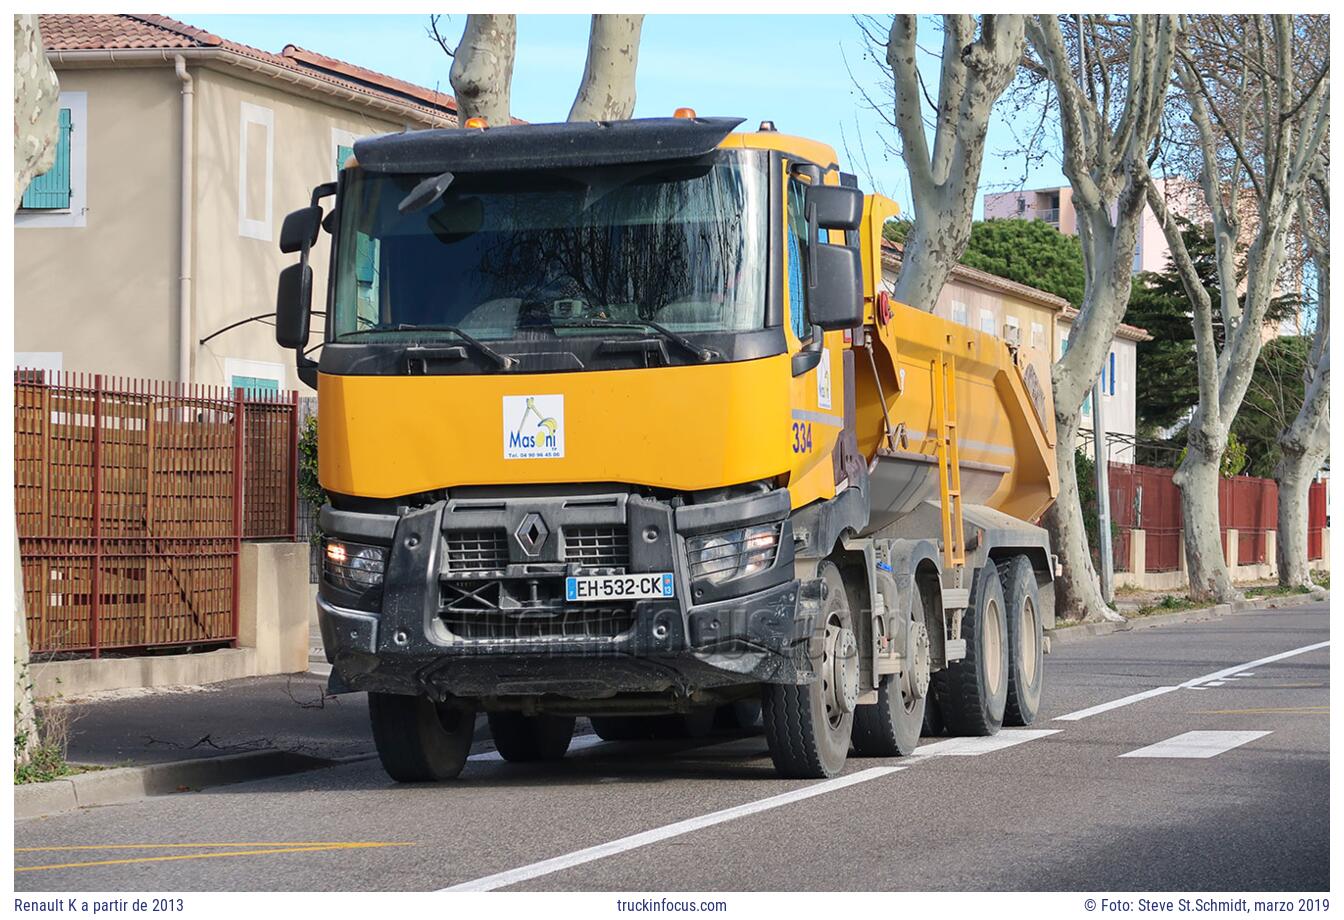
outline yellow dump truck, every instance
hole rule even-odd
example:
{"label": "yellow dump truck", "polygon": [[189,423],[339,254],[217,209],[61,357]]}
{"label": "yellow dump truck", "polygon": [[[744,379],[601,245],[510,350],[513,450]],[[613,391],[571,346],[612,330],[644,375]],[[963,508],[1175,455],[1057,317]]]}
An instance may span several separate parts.
{"label": "yellow dump truck", "polygon": [[[318,606],[333,692],[368,691],[373,736],[387,772],[400,781],[446,780],[461,772],[481,710],[506,761],[563,757],[581,715],[607,740],[701,731],[714,716],[762,724],[777,772],[788,777],[834,776],[850,755],[908,755],[923,731],[979,736],[1034,720],[1043,687],[1043,628],[1052,625],[1056,561],[1036,520],[1056,496],[1049,392],[1012,343],[889,301],[881,280],[881,229],[896,205],[859,190],[826,145],[683,110],[678,116],[607,123],[486,126],[400,133],[359,140],[338,178],[285,220],[280,247],[301,259],[280,275],[276,339],[296,351],[299,377],[319,391],[319,475],[331,502],[320,511],[324,559]],[[324,229],[333,236],[320,360],[310,360],[311,252]]]}

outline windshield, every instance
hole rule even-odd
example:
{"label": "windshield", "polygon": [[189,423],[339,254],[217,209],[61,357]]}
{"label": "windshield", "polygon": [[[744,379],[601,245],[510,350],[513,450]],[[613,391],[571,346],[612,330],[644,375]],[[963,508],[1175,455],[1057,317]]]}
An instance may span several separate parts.
{"label": "windshield", "polygon": [[453,179],[442,197],[427,207],[401,214],[398,206],[425,176],[375,174],[352,170],[343,193],[333,311],[335,340],[349,342],[419,339],[453,326],[479,340],[515,338],[523,329],[561,336],[619,333],[627,322],[631,333],[648,332],[638,324],[652,322],[680,334],[761,329],[765,321],[767,195],[764,171],[757,163],[720,153],[692,164],[644,164],[561,171],[462,174]]}

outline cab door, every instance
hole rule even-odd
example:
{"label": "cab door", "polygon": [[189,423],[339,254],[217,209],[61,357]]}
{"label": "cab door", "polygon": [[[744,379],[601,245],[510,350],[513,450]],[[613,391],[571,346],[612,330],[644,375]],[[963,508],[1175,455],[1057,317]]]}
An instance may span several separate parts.
{"label": "cab door", "polygon": [[[808,314],[808,253],[811,242],[804,203],[809,179],[786,165],[782,179],[785,184],[783,210],[785,250],[785,332],[790,354],[796,355],[816,344],[816,336],[823,336],[820,357],[815,366],[791,378],[791,468],[789,485],[793,508],[801,507],[819,499],[834,498],[836,485],[832,452],[844,426],[843,351],[846,346],[843,331],[823,333],[811,324]],[[838,175],[833,170],[823,177],[827,184],[838,184]],[[822,241],[830,231],[820,230]]]}

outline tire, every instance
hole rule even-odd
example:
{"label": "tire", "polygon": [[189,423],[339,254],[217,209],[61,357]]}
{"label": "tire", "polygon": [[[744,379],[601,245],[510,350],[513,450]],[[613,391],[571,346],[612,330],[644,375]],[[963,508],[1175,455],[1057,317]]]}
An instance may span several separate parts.
{"label": "tire", "polygon": [[759,698],[739,700],[719,706],[716,711],[715,728],[725,731],[736,732],[759,733],[762,728],[761,704]]}
{"label": "tire", "polygon": [[404,783],[439,782],[457,777],[465,764],[473,738],[476,714],[469,710],[437,704],[425,697],[369,692],[368,697],[372,733],[382,766],[393,780]]}
{"label": "tire", "polygon": [[1007,697],[1008,675],[1008,648],[1005,604],[996,566],[986,565],[976,573],[969,606],[962,620],[961,636],[967,641],[966,658],[949,664],[938,684],[940,709],[950,734],[962,736],[986,736],[995,734],[1002,725]]}
{"label": "tire", "polygon": [[[929,688],[927,678],[928,663],[927,646],[925,641],[924,667],[925,679],[922,693],[907,686],[907,675],[886,674],[879,685],[877,703],[858,706],[855,711],[852,741],[856,752],[862,756],[881,757],[908,756],[916,750],[925,722],[925,715]],[[922,595],[916,583],[912,591],[911,628],[916,624],[922,627],[925,621]]]}
{"label": "tire", "polygon": [[932,677],[929,694],[927,698],[923,724],[921,733],[921,737],[940,737],[945,735],[947,730],[941,712],[938,700],[938,687],[942,679],[942,672],[935,672]]}
{"label": "tire", "polygon": [[497,751],[505,760],[511,762],[528,762],[555,761],[563,758],[569,747],[575,728],[575,718],[571,716],[540,715],[530,716],[515,712],[490,712],[487,718]]}
{"label": "tire", "polygon": [[1043,688],[1044,652],[1043,624],[1037,582],[1033,568],[1026,556],[1018,555],[999,566],[999,575],[1004,594],[1009,652],[1009,681],[1003,723],[1012,726],[1028,726],[1034,722],[1039,711]]}
{"label": "tire", "polygon": [[847,596],[838,567],[828,560],[819,564],[818,575],[825,585],[820,614],[806,651],[816,678],[806,685],[767,685],[762,692],[762,716],[768,747],[778,775],[789,778],[830,778],[842,771],[848,755],[854,721],[852,700],[848,711],[837,701],[857,696],[858,659]]}

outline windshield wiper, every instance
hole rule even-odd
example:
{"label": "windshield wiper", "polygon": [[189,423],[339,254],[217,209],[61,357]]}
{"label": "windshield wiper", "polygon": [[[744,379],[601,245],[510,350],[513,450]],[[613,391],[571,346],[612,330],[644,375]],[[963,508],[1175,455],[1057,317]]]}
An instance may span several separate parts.
{"label": "windshield wiper", "polygon": [[718,352],[700,347],[690,340],[657,322],[650,320],[622,320],[584,319],[570,320],[553,318],[552,323],[554,327],[601,328],[643,327],[653,330],[666,340],[675,344],[702,362],[707,362],[718,356]]}
{"label": "windshield wiper", "polygon": [[497,364],[501,369],[508,370],[515,366],[517,362],[514,358],[504,355],[454,325],[429,325],[407,324],[403,323],[396,326],[394,331],[424,331],[447,332],[456,336],[471,347]]}

